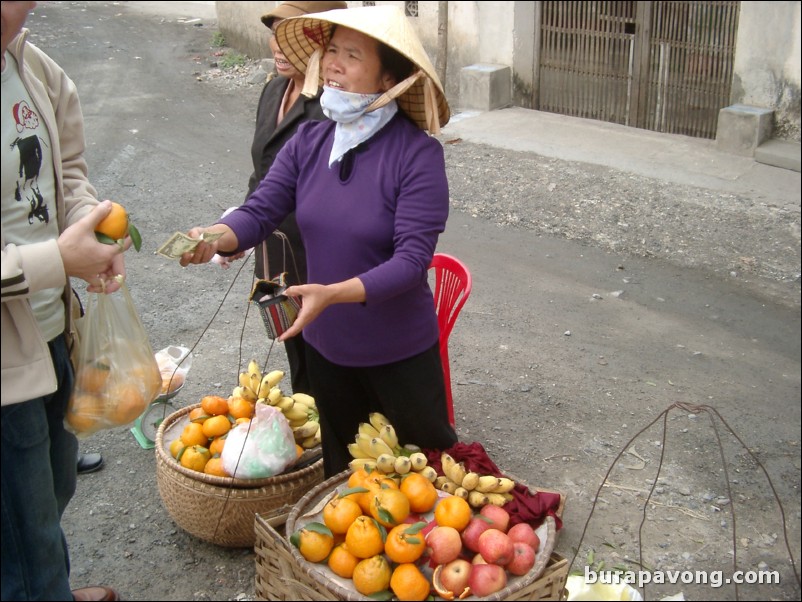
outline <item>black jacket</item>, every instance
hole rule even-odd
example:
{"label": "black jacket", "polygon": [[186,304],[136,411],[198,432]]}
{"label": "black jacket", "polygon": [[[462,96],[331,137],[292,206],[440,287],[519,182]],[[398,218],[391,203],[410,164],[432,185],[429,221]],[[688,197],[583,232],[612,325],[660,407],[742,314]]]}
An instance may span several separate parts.
{"label": "black jacket", "polygon": [[[326,120],[319,103],[320,94],[314,98],[300,96],[287,113],[281,123],[277,125],[277,118],[283,97],[290,81],[283,77],[275,77],[265,85],[260,97],[257,113],[255,134],[251,149],[254,171],[249,179],[248,197],[268,172],[281,148],[295,133],[301,123],[312,120]],[[288,271],[288,284],[306,283],[306,263],[305,254],[294,214],[290,214],[278,229],[288,237],[290,248],[285,249],[281,239],[276,236],[269,237],[266,242],[269,268],[266,274],[263,265],[263,245],[256,250],[256,273],[259,278],[273,278],[283,271]]]}

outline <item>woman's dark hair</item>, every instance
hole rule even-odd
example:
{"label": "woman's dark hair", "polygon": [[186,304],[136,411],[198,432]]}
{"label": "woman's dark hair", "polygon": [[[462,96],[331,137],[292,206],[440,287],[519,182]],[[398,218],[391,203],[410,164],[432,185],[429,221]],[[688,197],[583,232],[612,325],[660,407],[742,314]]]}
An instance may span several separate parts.
{"label": "woman's dark hair", "polygon": [[379,41],[378,48],[379,57],[383,68],[390,73],[397,83],[402,81],[411,75],[415,70],[415,64],[396,50]]}

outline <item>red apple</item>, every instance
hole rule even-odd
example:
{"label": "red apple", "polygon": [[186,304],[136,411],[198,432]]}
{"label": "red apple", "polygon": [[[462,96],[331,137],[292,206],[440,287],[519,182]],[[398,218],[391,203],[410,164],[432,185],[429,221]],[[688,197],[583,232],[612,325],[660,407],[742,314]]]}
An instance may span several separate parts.
{"label": "red apple", "polygon": [[529,544],[536,553],[539,549],[540,541],[539,537],[533,528],[527,523],[518,523],[509,528],[507,533],[511,540]]}
{"label": "red apple", "polygon": [[464,546],[472,552],[479,552],[478,541],[481,534],[492,527],[485,517],[473,516],[468,525],[462,532],[462,541]]}
{"label": "red apple", "polygon": [[513,542],[513,558],[505,567],[507,571],[511,574],[520,576],[526,574],[535,565],[536,555],[534,549],[528,544],[521,542]]}
{"label": "red apple", "polygon": [[462,540],[459,531],[452,527],[448,526],[437,526],[426,535],[425,539],[429,552],[430,559],[433,565],[446,564],[454,560],[460,555],[462,548]]}
{"label": "red apple", "polygon": [[507,574],[504,568],[495,564],[476,564],[472,567],[469,582],[472,594],[478,597],[484,597],[500,590],[506,586],[507,582]]}
{"label": "red apple", "polygon": [[494,528],[490,528],[480,535],[478,542],[478,551],[487,562],[491,564],[506,565],[513,557],[513,543],[508,535]]}
{"label": "red apple", "polygon": [[435,590],[438,595],[446,599],[461,598],[467,597],[471,593],[468,585],[473,565],[465,559],[459,558],[444,565],[440,565],[436,567],[433,575],[432,582]]}
{"label": "red apple", "polygon": [[503,507],[491,504],[487,504],[481,508],[479,514],[491,520],[491,524],[490,526],[506,533],[508,529],[510,520],[510,515]]}

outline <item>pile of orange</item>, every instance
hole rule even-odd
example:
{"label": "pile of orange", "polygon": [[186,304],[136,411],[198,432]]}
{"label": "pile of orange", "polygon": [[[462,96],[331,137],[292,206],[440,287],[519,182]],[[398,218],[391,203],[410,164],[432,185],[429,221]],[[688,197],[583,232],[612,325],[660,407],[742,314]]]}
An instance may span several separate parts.
{"label": "pile of orange", "polygon": [[179,437],[170,444],[170,453],[184,467],[215,476],[230,476],[223,467],[221,456],[228,433],[237,424],[251,420],[255,413],[255,403],[239,397],[226,398],[213,395],[209,395],[202,398],[200,406],[193,408],[188,415],[189,421],[184,427]]}
{"label": "pile of orange", "polygon": [[452,496],[440,498],[433,484],[420,473],[393,476],[359,469],[350,474],[347,484],[338,495],[326,503],[321,512],[322,522],[307,523],[290,536],[290,541],[308,562],[325,563],[338,576],[352,581],[355,590],[366,597],[389,592],[398,600],[426,600],[432,592],[432,583],[420,568],[427,562],[425,537],[423,531],[426,521],[411,522],[415,514],[433,513],[436,522],[463,530],[473,515],[473,510],[463,498]]}
{"label": "pile of orange", "polygon": [[69,403],[65,419],[70,429],[77,435],[87,435],[102,429],[126,425],[134,421],[158,395],[161,388],[161,376],[156,365],[130,370],[114,369],[102,360],[78,365],[74,390]]}

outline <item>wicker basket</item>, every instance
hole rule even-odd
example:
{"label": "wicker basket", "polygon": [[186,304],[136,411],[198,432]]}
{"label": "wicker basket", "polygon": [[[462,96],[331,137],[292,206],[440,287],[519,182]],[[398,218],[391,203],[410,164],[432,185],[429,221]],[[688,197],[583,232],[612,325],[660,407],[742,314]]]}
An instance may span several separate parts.
{"label": "wicker basket", "polygon": [[[340,594],[327,588],[302,570],[290,551],[290,545],[277,529],[282,528],[268,515],[257,515],[255,523],[256,584],[255,591],[257,600],[291,600],[295,601],[330,600],[342,600]],[[568,573],[568,560],[556,552],[552,552],[545,569],[540,577],[504,600],[563,600]]]}
{"label": "wicker basket", "polygon": [[[239,479],[214,476],[187,469],[176,462],[169,453],[169,445],[180,433],[184,417],[199,404],[176,411],[166,418],[159,427],[156,438],[156,468],[158,489],[164,505],[171,517],[182,529],[203,540],[226,547],[252,547],[255,541],[254,518],[258,513],[275,513],[278,521],[286,518],[292,506],[308,491],[323,480],[323,459],[310,458],[313,464],[265,479]],[[303,455],[298,466],[303,465]]]}
{"label": "wicker basket", "polygon": [[[258,514],[255,521],[256,585],[256,598],[262,600],[372,600],[355,591],[352,586],[343,586],[343,581],[327,578],[320,565],[308,563],[277,529],[281,528],[275,513]],[[561,600],[569,567],[567,560],[552,551],[556,536],[553,519],[549,516],[546,520],[550,535],[547,548],[541,550],[546,560],[540,568],[536,567],[527,575],[511,580],[507,587],[483,600]],[[340,485],[347,480],[347,472],[328,479],[303,496],[295,505],[286,519],[286,533],[294,532],[299,517],[315,513],[323,501]]]}

